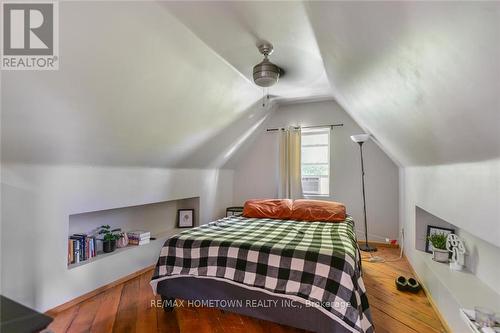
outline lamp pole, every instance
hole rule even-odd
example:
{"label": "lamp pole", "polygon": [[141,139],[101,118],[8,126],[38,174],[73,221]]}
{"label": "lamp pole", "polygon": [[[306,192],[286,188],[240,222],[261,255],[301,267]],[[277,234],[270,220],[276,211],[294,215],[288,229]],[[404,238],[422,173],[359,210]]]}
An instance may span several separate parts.
{"label": "lamp pole", "polygon": [[359,142],[358,142],[360,149],[361,168],[362,176],[362,185],[363,207],[364,216],[365,238],[365,244],[360,244],[359,248],[363,251],[368,252],[373,252],[377,251],[377,248],[369,245],[368,242],[367,222],[366,207],[365,183],[364,177],[365,177],[364,167],[363,152],[362,146],[364,142],[365,141],[361,141]]}

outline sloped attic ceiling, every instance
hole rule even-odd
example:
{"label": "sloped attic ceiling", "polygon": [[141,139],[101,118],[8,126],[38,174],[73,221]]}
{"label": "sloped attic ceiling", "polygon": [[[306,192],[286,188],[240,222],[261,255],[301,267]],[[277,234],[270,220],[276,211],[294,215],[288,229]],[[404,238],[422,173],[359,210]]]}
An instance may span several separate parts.
{"label": "sloped attic ceiling", "polygon": [[420,165],[443,164],[500,158],[500,2],[341,2],[307,2],[307,9],[319,46],[335,98],[359,124],[373,134],[387,151],[404,165]]}
{"label": "sloped attic ceiling", "polygon": [[286,98],[308,98],[331,93],[360,125],[370,132],[393,157],[404,165],[440,164],[498,158],[500,154],[500,130],[499,3],[473,2],[468,3],[404,2],[209,2],[61,2],[60,7],[60,28],[61,70],[52,72],[2,72],[2,161],[179,167],[221,166],[242,142],[250,137],[269,112],[257,106],[262,91],[249,80],[252,66],[262,59],[254,45],[258,39],[267,39],[276,45],[272,60],[286,69],[286,75],[269,93]]}
{"label": "sloped attic ceiling", "polygon": [[282,99],[297,99],[331,95],[331,91],[318,46],[305,9],[301,2],[291,1],[239,1],[229,2],[201,1],[168,2],[163,3],[170,11],[208,45],[251,82],[253,66],[263,59],[256,46],[259,41],[266,40],[274,44],[274,51],[269,58],[285,71],[278,84],[269,88],[269,93]]}
{"label": "sloped attic ceiling", "polygon": [[261,120],[268,111],[252,106],[262,97],[262,91],[232,67],[168,12],[160,2],[61,2],[60,7],[60,71],[15,71],[2,73],[2,162],[62,164],[120,165],[131,166],[186,167],[207,166],[238,138],[238,133],[225,141],[205,147],[206,159],[194,165],[182,162],[202,144],[235,121],[246,130],[248,123],[240,120],[252,117],[252,122]]}

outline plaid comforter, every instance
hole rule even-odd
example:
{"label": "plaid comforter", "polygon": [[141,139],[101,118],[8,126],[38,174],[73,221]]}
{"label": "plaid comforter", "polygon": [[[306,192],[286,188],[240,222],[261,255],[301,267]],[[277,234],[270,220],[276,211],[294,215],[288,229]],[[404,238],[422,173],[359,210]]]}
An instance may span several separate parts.
{"label": "plaid comforter", "polygon": [[352,218],[348,217],[344,223],[304,222],[285,220],[227,217],[196,228],[185,231],[167,240],[162,249],[151,283],[155,293],[157,282],[182,275],[208,277],[232,281],[242,285],[261,288],[286,298],[300,299],[305,304],[313,305],[352,332],[373,332],[371,317],[360,270],[360,263]]}

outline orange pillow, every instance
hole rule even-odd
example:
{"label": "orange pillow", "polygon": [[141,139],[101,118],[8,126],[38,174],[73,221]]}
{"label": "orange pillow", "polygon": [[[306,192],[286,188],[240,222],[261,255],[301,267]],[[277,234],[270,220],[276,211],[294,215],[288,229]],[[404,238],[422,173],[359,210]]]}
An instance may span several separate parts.
{"label": "orange pillow", "polygon": [[312,200],[298,199],[293,202],[292,214],[291,217],[292,220],[309,221],[336,222],[340,222],[344,221],[346,217],[345,206],[341,203],[330,201]]}
{"label": "orange pillow", "polygon": [[284,219],[290,219],[292,212],[292,205],[293,201],[289,199],[254,199],[246,201],[244,205],[243,216],[250,218],[261,218]]}

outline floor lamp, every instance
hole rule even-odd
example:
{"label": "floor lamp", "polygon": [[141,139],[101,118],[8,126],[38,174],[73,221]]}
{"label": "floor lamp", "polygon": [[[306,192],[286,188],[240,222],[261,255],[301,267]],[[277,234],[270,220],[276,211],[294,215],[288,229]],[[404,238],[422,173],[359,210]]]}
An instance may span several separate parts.
{"label": "floor lamp", "polygon": [[377,251],[377,248],[369,245],[368,242],[367,221],[366,210],[365,187],[364,177],[365,175],[364,169],[363,152],[363,148],[362,150],[363,143],[370,139],[370,134],[360,134],[351,136],[352,141],[359,144],[360,149],[361,165],[362,186],[363,206],[364,216],[365,238],[365,244],[360,244],[359,246],[360,250],[368,252],[373,252]]}

